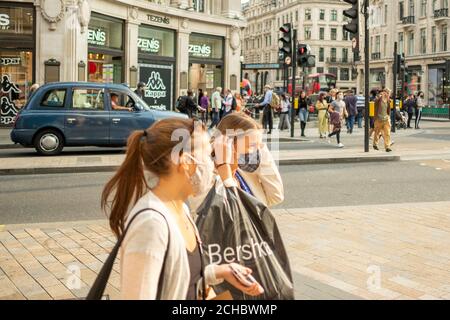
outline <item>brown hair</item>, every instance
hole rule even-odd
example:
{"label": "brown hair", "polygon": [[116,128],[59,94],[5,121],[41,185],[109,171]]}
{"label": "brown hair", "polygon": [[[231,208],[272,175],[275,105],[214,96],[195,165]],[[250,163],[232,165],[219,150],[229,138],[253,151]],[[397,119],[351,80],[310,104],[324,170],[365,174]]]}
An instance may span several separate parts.
{"label": "brown hair", "polygon": [[106,185],[103,190],[101,198],[101,207],[105,212],[110,208],[109,220],[112,231],[118,236],[123,232],[126,215],[131,206],[134,206],[149,188],[144,173],[144,168],[159,176],[164,176],[170,173],[172,159],[171,154],[172,149],[180,143],[180,140],[172,141],[172,133],[178,129],[186,129],[192,137],[195,127],[193,119],[168,118],[159,121],[155,123],[148,129],[133,132],[128,139],[126,157],[124,161],[116,173]]}
{"label": "brown hair", "polygon": [[236,130],[240,129],[246,131],[248,130],[261,129],[261,125],[248,115],[241,113],[231,113],[223,118],[218,124],[217,128],[224,136],[227,130]]}

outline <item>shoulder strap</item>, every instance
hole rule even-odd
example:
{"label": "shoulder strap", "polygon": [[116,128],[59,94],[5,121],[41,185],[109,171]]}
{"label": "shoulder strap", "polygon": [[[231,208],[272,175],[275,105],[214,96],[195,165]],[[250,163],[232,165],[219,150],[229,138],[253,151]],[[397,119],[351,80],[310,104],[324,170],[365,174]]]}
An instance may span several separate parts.
{"label": "shoulder strap", "polygon": [[99,273],[86,298],[86,300],[101,300],[113,267],[114,262],[116,258],[120,247],[123,241],[130,226],[137,216],[146,211],[152,211],[156,212],[162,216],[167,223],[168,231],[168,244],[165,253],[162,267],[158,282],[157,296],[157,300],[161,300],[162,286],[164,273],[166,265],[167,258],[170,245],[170,230],[168,222],[165,216],[160,212],[153,209],[147,208],[139,211],[132,217],[127,226],[123,232],[118,239],[117,243],[113,248]]}

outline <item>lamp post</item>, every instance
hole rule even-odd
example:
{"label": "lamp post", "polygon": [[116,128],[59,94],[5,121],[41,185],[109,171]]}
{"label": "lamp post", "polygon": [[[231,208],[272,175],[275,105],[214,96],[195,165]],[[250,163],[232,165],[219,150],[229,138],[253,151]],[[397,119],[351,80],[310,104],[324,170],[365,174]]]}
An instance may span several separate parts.
{"label": "lamp post", "polygon": [[240,57],[240,94],[243,95],[243,71],[244,57],[242,54]]}

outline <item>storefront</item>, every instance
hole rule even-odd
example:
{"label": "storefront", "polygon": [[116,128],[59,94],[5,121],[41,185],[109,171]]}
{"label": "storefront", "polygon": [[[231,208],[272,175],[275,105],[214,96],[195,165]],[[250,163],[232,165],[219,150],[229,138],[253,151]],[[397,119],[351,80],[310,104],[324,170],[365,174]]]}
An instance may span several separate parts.
{"label": "storefront", "polygon": [[145,25],[139,26],[137,48],[138,52],[139,72],[139,81],[146,83],[144,99],[150,108],[161,110],[173,110],[173,106],[175,85],[174,81],[176,60],[175,31],[168,29],[159,28]]}
{"label": "storefront", "polygon": [[13,3],[15,4],[0,3],[0,81],[1,85],[0,92],[0,104],[1,108],[0,121],[0,126],[11,126],[19,109],[25,105],[30,87],[33,83],[35,78],[34,72],[35,46],[35,11],[32,5]]}
{"label": "storefront", "polygon": [[445,64],[437,64],[433,65],[428,65],[428,105],[431,107],[441,107],[444,105],[446,98],[445,100],[444,92]]}
{"label": "storefront", "polygon": [[209,93],[216,87],[223,87],[224,79],[224,39],[221,37],[198,34],[191,34],[189,42],[189,86],[196,94],[200,88],[201,89]]}
{"label": "storefront", "polygon": [[120,83],[124,82],[124,21],[95,13],[93,13],[89,24],[88,33],[88,80],[92,82],[113,83]]}

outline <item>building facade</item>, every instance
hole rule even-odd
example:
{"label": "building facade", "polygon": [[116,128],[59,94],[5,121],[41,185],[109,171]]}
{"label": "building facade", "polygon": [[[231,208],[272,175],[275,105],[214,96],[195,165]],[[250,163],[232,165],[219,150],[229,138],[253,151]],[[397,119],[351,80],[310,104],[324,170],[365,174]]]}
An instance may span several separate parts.
{"label": "building facade", "polygon": [[[278,63],[279,40],[280,36],[279,28],[285,23],[292,23],[298,34],[298,42],[311,45],[312,54],[316,56],[316,67],[306,69],[307,74],[318,73],[331,73],[337,76],[336,87],[344,89],[356,89],[356,75],[350,35],[343,31],[343,26],[348,20],[343,15],[343,10],[348,9],[348,4],[338,0],[302,0],[292,1],[251,0],[243,6],[243,12],[248,24],[244,32],[242,48],[245,65],[263,64],[271,64]],[[260,92],[266,82],[277,87],[283,87],[284,72],[280,69],[259,68],[252,68],[244,71],[244,76],[250,80],[256,92]],[[303,71],[299,68],[297,77],[301,77]],[[289,73],[288,77],[293,76]]]}
{"label": "building facade", "polygon": [[34,83],[42,84],[54,81],[84,81],[126,83],[133,89],[140,80],[147,84],[145,101],[153,108],[164,110],[173,109],[174,99],[191,88],[195,93],[199,88],[208,91],[219,85],[237,91],[239,87],[241,30],[245,27],[240,0],[221,1],[215,0],[39,0],[6,1],[0,0],[0,69],[2,88],[0,92],[1,106],[1,125],[11,125],[17,112],[26,102],[30,86]]}
{"label": "building facade", "polygon": [[[449,0],[405,0],[395,1],[371,0],[370,5],[369,29],[370,33],[370,77],[369,86],[370,90],[386,86],[392,89],[393,85],[394,42],[397,42],[399,54],[404,54],[407,68],[406,80],[403,89],[404,93],[415,93],[422,90],[430,107],[441,107],[449,103],[446,81],[446,71],[445,62],[450,59],[449,35],[450,18],[448,4]],[[358,88],[364,89],[364,76],[363,63],[358,68]],[[398,94],[400,95],[401,81],[397,81]]]}

